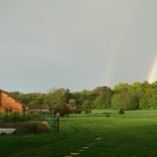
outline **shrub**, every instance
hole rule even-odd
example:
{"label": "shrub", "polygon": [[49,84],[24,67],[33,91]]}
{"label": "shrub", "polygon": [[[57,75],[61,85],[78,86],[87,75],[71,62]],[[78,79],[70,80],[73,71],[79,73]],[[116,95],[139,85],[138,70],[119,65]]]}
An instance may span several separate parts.
{"label": "shrub", "polygon": [[106,117],[110,117],[111,115],[111,113],[109,112],[103,112],[102,114],[106,116]]}
{"label": "shrub", "polygon": [[81,112],[82,112],[80,108],[77,108],[74,113],[77,114],[81,114]]}
{"label": "shrub", "polygon": [[73,110],[69,104],[66,104],[60,107],[55,110],[55,114],[58,113],[60,113],[61,118],[62,117],[70,115],[72,112],[73,114]]}
{"label": "shrub", "polygon": [[0,123],[0,127],[3,128],[16,128],[16,133],[19,134],[24,134],[22,133],[27,134],[41,133],[45,133],[49,132],[49,126],[47,122],[31,121],[27,121],[29,122],[15,122],[17,123],[10,122],[6,122]]}
{"label": "shrub", "polygon": [[49,126],[47,122],[38,122],[36,125],[37,133],[44,133],[49,132]]}
{"label": "shrub", "polygon": [[119,109],[119,114],[124,114],[124,109],[122,108]]}
{"label": "shrub", "polygon": [[110,117],[111,114],[110,113],[106,113],[106,117]]}
{"label": "shrub", "polygon": [[17,126],[17,133],[29,133],[27,134],[32,133],[34,133],[32,134],[37,133],[45,133],[49,131],[49,127],[47,122],[42,122],[36,121],[38,122],[27,122],[21,123],[21,124]]}

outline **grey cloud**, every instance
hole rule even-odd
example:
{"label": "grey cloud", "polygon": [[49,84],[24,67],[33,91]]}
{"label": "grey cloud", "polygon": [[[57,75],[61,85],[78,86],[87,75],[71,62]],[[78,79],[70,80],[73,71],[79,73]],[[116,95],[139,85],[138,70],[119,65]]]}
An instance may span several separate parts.
{"label": "grey cloud", "polygon": [[0,0],[0,56],[1,86],[8,90],[35,91],[45,91],[54,86],[69,88],[73,90],[80,90],[86,88],[93,88],[99,85],[106,85],[113,86],[117,83],[123,81],[125,82],[140,81],[147,79],[147,75],[152,63],[152,61],[157,52],[156,48],[157,36],[157,26],[156,17],[157,11],[155,7],[157,3],[155,0],[147,1],[149,0],[96,0],[62,0],[64,1],[56,0],[27,0],[29,1],[21,0]]}

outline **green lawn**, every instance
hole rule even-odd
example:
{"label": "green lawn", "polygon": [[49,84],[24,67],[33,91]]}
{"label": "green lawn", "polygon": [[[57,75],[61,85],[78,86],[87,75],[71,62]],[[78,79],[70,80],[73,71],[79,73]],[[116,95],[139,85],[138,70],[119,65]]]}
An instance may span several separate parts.
{"label": "green lawn", "polygon": [[[74,116],[66,118],[61,119],[61,129],[59,134],[53,133],[42,135],[12,136],[14,135],[4,136],[0,135],[0,156],[9,157],[63,157],[64,155],[68,155],[72,152],[78,152],[82,147],[86,146],[90,147],[87,149],[83,149],[84,151],[78,156],[83,157],[157,157],[157,111],[133,111],[127,112],[123,115],[119,115],[112,111],[104,111],[102,112],[94,112],[93,115],[85,116]],[[111,117],[107,117],[103,114],[101,114],[105,112],[112,112]],[[97,136],[101,138],[101,140],[96,140]]]}

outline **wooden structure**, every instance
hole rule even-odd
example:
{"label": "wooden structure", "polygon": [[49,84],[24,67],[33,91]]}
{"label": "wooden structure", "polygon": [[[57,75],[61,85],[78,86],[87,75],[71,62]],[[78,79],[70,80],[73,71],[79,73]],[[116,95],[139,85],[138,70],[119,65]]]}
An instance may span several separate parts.
{"label": "wooden structure", "polygon": [[33,113],[49,113],[50,111],[50,109],[48,105],[46,104],[40,104],[38,105],[28,105],[28,112]]}
{"label": "wooden structure", "polygon": [[3,90],[0,89],[0,113],[13,113],[15,112],[22,113],[26,111],[26,106],[14,98],[7,92]]}

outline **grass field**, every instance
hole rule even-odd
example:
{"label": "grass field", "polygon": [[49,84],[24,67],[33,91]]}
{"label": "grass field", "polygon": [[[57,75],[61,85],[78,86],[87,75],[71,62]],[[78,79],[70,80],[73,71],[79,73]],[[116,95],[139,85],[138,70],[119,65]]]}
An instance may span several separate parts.
{"label": "grass field", "polygon": [[114,111],[108,111],[108,112],[112,113],[110,117],[106,117],[103,113],[107,111],[104,111],[94,111],[92,115],[86,116],[73,116],[66,118],[61,119],[61,128],[59,134],[53,133],[42,135],[25,135],[18,136],[14,135],[4,136],[0,135],[0,156],[9,157],[61,157],[70,155],[71,152],[75,153],[80,151],[80,157],[157,157],[157,111],[133,111],[127,112],[123,115],[119,115]]}

